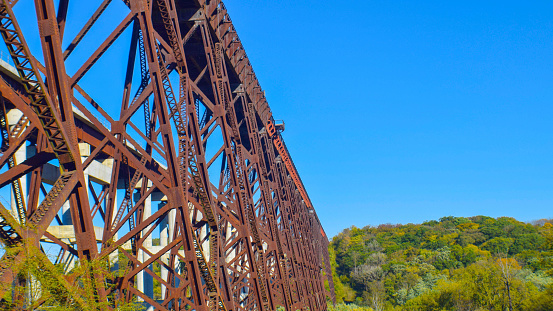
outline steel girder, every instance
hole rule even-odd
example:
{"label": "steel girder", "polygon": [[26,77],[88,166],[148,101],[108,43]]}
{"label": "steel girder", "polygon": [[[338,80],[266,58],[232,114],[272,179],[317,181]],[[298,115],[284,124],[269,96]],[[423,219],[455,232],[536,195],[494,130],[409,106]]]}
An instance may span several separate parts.
{"label": "steel girder", "polygon": [[[72,270],[77,262],[99,260],[120,271],[119,276],[107,280],[105,275],[90,273],[97,299],[113,305],[117,300],[140,301],[159,310],[274,310],[278,305],[290,309],[326,310],[327,299],[333,299],[333,286],[327,249],[328,241],[280,134],[275,128],[271,111],[222,1],[168,0],[103,0],[65,50],[62,45],[68,13],[69,0],[34,0],[42,54],[31,53],[13,10],[18,1],[3,0],[0,6],[0,31],[16,69],[2,68],[0,83],[0,130],[2,137],[0,161],[0,188],[13,194],[11,207],[0,206],[0,240],[7,250],[0,260],[0,296],[5,296],[18,281],[17,268],[32,247],[43,264],[40,271],[56,279],[57,294],[63,299],[71,298]],[[124,32],[130,33],[122,101],[93,99],[92,91],[80,83],[106,53],[121,53],[113,47]],[[124,4],[125,15],[86,60],[70,59],[85,37],[94,32],[98,21],[115,4]],[[68,75],[66,68],[68,59],[78,63],[74,74]],[[65,274],[60,277],[51,272],[61,266]],[[77,304],[86,304],[78,297],[72,297]],[[115,105],[120,106],[119,114],[112,112]],[[152,202],[159,202],[157,208],[152,208]]]}

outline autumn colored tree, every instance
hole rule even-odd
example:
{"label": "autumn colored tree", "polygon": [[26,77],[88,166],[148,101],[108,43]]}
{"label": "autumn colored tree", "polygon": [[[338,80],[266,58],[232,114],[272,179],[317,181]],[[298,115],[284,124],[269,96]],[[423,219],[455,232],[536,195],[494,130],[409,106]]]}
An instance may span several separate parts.
{"label": "autumn colored tree", "polygon": [[553,226],[549,220],[531,223],[524,223],[508,217],[493,218],[484,216],[466,217],[454,217],[448,216],[436,221],[428,221],[421,224],[367,226],[363,228],[352,227],[335,236],[329,246],[333,263],[337,301],[354,302],[358,305],[377,310],[552,310],[547,293],[551,293],[553,282]]}

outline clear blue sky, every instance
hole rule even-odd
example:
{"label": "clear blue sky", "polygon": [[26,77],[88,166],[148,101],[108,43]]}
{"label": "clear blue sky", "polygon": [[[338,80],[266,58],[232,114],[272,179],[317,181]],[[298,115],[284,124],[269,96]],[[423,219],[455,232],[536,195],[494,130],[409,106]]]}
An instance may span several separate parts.
{"label": "clear blue sky", "polygon": [[[360,227],[385,223],[416,223],[445,216],[511,216],[524,221],[553,216],[553,2],[537,1],[530,3],[502,1],[313,1],[225,0],[226,5],[266,95],[275,117],[286,121],[285,140],[327,234],[331,236],[352,225]],[[80,83],[99,102],[120,103],[130,34],[129,28]],[[67,71],[71,75],[128,12],[121,1],[113,1],[94,32],[87,36],[68,60]],[[68,22],[62,46],[66,47],[101,1],[70,1]],[[33,52],[41,60],[33,1],[25,0],[18,3],[15,10]],[[103,106],[118,118],[118,104]]]}
{"label": "clear blue sky", "polygon": [[492,216],[510,216],[524,221],[553,216],[553,17],[553,3],[549,1],[518,2],[504,1],[359,1],[352,2],[310,1],[226,0],[226,5],[267,97],[275,117],[286,122],[285,140],[327,234],[331,236],[352,225],[360,227],[385,223],[416,223],[449,215],[468,216],[482,214]]}

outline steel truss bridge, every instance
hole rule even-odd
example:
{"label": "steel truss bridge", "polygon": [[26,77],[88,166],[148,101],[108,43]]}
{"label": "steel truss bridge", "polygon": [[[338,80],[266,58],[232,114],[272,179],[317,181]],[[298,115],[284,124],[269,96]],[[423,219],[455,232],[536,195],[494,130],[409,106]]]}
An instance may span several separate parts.
{"label": "steel truss bridge", "polygon": [[[78,1],[34,0],[34,11],[17,9],[31,0],[2,0],[0,7],[0,33],[11,56],[8,62],[0,61],[0,197],[0,240],[3,246],[0,262],[0,287],[1,307],[10,309],[15,300],[31,299],[24,294],[14,295],[15,288],[31,283],[84,309],[84,297],[74,297],[75,267],[98,260],[119,273],[103,273],[90,268],[86,275],[93,285],[93,298],[112,309],[122,301],[134,301],[155,310],[275,310],[279,305],[289,310],[326,310],[327,301],[333,300],[333,286],[327,249],[328,241],[281,136],[283,126],[275,123],[263,92],[223,3],[217,0],[105,0],[89,12],[71,9]],[[85,83],[107,55],[120,55],[124,83],[118,86],[113,73],[106,72],[93,83]],[[17,271],[30,256],[38,260],[37,274],[25,277]],[[110,32],[105,33],[102,18],[116,7],[121,13]],[[69,20],[79,20],[82,27],[73,38],[63,37]],[[30,15],[38,34],[34,35],[18,24],[18,18],[28,21]],[[104,37],[82,52],[83,41],[100,35]],[[117,96],[101,89],[103,85],[117,85]]]}

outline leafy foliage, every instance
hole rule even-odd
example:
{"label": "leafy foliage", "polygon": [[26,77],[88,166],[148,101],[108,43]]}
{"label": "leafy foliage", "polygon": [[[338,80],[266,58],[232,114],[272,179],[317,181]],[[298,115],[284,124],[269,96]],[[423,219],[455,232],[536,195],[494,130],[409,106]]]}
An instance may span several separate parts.
{"label": "leafy foliage", "polygon": [[[448,216],[436,221],[428,221],[421,224],[394,225],[386,224],[375,227],[368,226],[363,228],[352,227],[344,230],[333,239],[329,247],[337,303],[353,304],[374,310],[553,310],[553,220],[543,219],[529,224],[507,217],[494,218],[481,216],[467,218]],[[339,304],[335,310],[350,310]]]}
{"label": "leafy foliage", "polygon": [[[2,284],[7,290],[5,295],[0,302],[1,310],[94,310],[105,310],[109,309],[121,311],[135,311],[144,310],[143,305],[136,301],[127,302],[119,297],[109,294],[104,300],[100,299],[97,288],[105,288],[110,292],[116,284],[110,281],[124,274],[127,261],[119,260],[119,269],[113,269],[113,264],[107,259],[97,259],[77,261],[75,265],[67,271],[62,264],[53,265],[47,256],[31,244],[24,241],[21,245],[14,247],[1,246],[0,251],[6,255],[23,253],[24,255],[20,261],[16,261],[13,266],[13,271],[17,271],[12,284]],[[126,251],[120,248],[121,253]]]}

